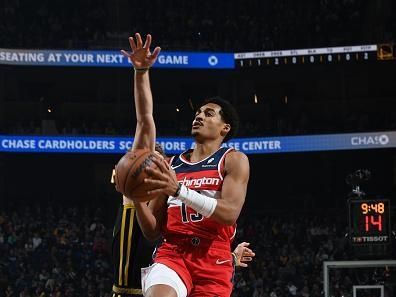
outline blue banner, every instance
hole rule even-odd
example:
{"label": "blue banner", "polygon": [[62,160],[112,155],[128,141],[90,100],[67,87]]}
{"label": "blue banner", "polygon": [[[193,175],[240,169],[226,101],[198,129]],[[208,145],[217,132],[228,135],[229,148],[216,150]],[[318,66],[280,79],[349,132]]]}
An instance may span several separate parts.
{"label": "blue banner", "polygon": [[[247,154],[257,154],[276,153],[301,152],[367,149],[396,148],[396,131],[389,131],[387,132],[364,133],[342,134],[301,136],[283,137],[243,138],[234,139],[224,144],[223,146],[232,147]],[[0,152],[55,153],[78,153],[121,154],[131,147],[133,141],[133,137],[89,137],[41,136],[16,136],[0,135]],[[192,138],[160,138],[156,140],[164,147],[167,154],[176,154],[195,146]]]}
{"label": "blue banner", "polygon": [[[9,49],[0,49],[0,64],[31,66],[56,66],[101,67],[131,67],[129,60],[118,51],[88,51],[66,50],[31,50]],[[153,67],[160,68],[175,68],[198,69],[234,69],[234,57],[233,53],[207,53],[185,52],[168,52],[162,51]]]}

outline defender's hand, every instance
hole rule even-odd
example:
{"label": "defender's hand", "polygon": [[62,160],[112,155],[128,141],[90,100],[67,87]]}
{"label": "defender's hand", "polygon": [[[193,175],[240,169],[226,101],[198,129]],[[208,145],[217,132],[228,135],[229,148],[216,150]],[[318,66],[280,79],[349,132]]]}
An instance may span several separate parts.
{"label": "defender's hand", "polygon": [[247,267],[249,261],[250,263],[255,255],[255,253],[248,247],[250,244],[251,243],[243,242],[239,244],[238,245],[233,252],[236,256],[236,261],[235,265],[238,266],[243,267]]}
{"label": "defender's hand", "polygon": [[129,41],[132,52],[128,52],[123,50],[120,52],[126,57],[127,57],[136,69],[141,69],[150,68],[155,62],[159,54],[161,49],[160,47],[156,47],[152,54],[150,51],[150,47],[152,39],[150,34],[147,35],[144,45],[141,37],[139,33],[135,33],[136,43],[133,37],[129,37]]}

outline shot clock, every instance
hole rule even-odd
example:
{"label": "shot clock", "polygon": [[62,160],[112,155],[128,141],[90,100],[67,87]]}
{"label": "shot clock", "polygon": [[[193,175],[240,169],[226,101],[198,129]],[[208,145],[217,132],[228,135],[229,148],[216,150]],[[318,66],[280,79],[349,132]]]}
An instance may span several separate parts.
{"label": "shot clock", "polygon": [[390,217],[390,204],[389,200],[381,199],[383,200],[371,200],[351,199],[349,202],[349,232],[351,241],[354,245],[377,244],[385,244],[390,243],[391,238]]}

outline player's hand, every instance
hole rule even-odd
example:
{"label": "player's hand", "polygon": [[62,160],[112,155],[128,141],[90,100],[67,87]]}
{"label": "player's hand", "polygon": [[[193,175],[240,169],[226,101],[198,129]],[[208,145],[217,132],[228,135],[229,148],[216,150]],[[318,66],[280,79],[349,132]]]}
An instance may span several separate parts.
{"label": "player's hand", "polygon": [[152,160],[157,166],[159,168],[155,169],[148,167],[147,166],[146,171],[150,178],[145,178],[144,182],[150,186],[151,190],[147,192],[148,195],[155,194],[161,194],[166,196],[170,196],[174,195],[177,190],[179,185],[176,176],[175,171],[162,159],[156,157]]}
{"label": "player's hand", "polygon": [[233,252],[236,256],[236,261],[235,265],[237,266],[244,267],[248,267],[248,262],[250,262],[252,261],[255,254],[248,246],[251,244],[247,242],[243,242],[239,244],[238,245]]}
{"label": "player's hand", "polygon": [[139,69],[150,68],[155,62],[159,54],[161,49],[160,47],[156,47],[152,53],[150,51],[150,47],[152,39],[150,34],[147,35],[144,45],[141,37],[139,33],[135,33],[136,43],[133,37],[129,37],[129,41],[131,49],[131,52],[126,52],[128,51],[121,50],[121,52],[124,56],[128,58],[135,68]]}

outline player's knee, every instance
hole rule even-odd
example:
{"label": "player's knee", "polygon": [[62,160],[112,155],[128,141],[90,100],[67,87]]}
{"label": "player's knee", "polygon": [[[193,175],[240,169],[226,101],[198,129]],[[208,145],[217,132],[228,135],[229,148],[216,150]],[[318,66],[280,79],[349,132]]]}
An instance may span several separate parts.
{"label": "player's knee", "polygon": [[146,293],[143,295],[146,297],[178,297],[176,292],[175,289],[170,286],[166,285],[158,284],[159,285],[154,285],[147,289]]}

